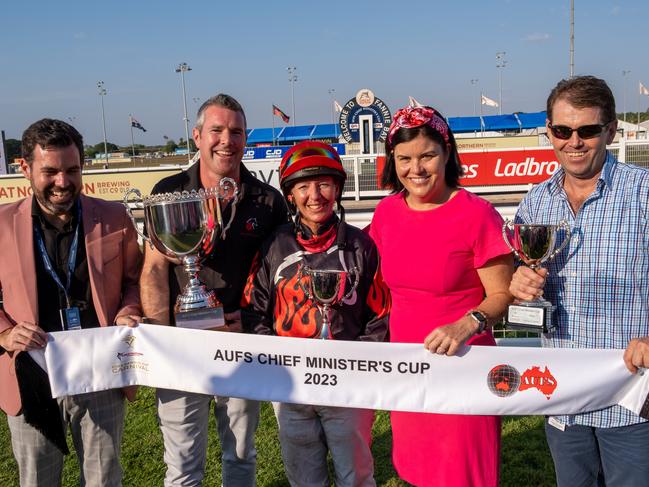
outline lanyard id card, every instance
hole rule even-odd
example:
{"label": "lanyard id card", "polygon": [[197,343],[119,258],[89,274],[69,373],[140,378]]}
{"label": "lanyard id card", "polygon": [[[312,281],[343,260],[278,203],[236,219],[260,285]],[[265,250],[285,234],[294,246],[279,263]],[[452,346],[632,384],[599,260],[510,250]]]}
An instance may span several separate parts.
{"label": "lanyard id card", "polygon": [[80,316],[80,312],[77,306],[73,307],[63,308],[59,310],[61,321],[62,326],[64,330],[81,330]]}
{"label": "lanyard id card", "polygon": [[[69,291],[75,266],[78,246],[80,226],[78,222],[69,253],[66,280],[66,285],[62,283],[53,267],[46,250],[43,237],[38,227],[34,225],[34,234],[35,240],[39,248],[41,256],[45,269],[60,289],[64,292],[67,307],[59,310],[62,328],[64,330],[81,330],[81,322],[80,311],[78,307],[72,306],[70,302]],[[78,220],[81,221],[81,208],[78,202]]]}

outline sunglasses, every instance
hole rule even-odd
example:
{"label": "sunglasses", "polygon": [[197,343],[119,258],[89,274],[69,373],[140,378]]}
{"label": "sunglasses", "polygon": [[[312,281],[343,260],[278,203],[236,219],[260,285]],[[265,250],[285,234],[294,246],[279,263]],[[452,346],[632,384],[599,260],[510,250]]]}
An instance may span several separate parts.
{"label": "sunglasses", "polygon": [[562,125],[553,125],[549,124],[548,126],[554,136],[555,137],[562,140],[567,140],[571,138],[572,134],[576,131],[580,139],[590,139],[599,136],[605,128],[610,122],[603,124],[594,124],[581,126],[575,129]]}

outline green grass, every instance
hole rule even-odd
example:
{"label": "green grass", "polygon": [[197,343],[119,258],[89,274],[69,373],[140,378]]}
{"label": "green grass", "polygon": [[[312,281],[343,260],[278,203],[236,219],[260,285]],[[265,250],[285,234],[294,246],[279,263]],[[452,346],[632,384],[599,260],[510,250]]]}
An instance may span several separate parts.
{"label": "green grass", "polygon": [[[136,402],[129,404],[125,427],[122,457],[124,472],[123,486],[161,486],[164,474],[162,438],[157,424],[153,389],[141,388]],[[503,422],[503,430],[501,472],[501,485],[514,487],[523,486],[555,486],[552,462],[544,437],[542,417],[531,416],[527,417],[506,417]],[[258,465],[257,478],[259,487],[283,487],[287,485],[281,460],[275,420],[271,406],[267,403],[262,406],[262,415],[257,435]],[[408,485],[399,480],[392,466],[390,454],[391,437],[388,413],[377,412],[373,433],[373,448],[377,486],[397,487]],[[6,418],[0,419],[0,486],[18,486],[17,468],[12,455]],[[211,417],[205,486],[220,485],[220,449],[213,417]],[[79,478],[76,456],[72,454],[66,458],[63,477],[63,486],[78,486]]]}

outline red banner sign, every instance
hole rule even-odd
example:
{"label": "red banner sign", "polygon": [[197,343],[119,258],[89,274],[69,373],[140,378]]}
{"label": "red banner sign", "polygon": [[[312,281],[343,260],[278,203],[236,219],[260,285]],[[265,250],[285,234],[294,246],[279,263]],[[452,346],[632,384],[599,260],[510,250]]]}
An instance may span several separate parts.
{"label": "red banner sign", "polygon": [[460,181],[463,186],[501,185],[537,184],[547,179],[559,169],[559,164],[552,148],[540,148],[538,149],[502,150],[483,152],[464,152],[459,154],[464,170],[464,175]]}
{"label": "red banner sign", "polygon": [[[537,184],[549,178],[559,168],[559,164],[552,148],[536,148],[534,149],[496,150],[473,152],[460,152],[460,158],[464,171],[464,175],[460,180],[461,186],[508,185]],[[381,175],[385,162],[385,156],[377,156],[377,183],[380,188],[380,181]]]}

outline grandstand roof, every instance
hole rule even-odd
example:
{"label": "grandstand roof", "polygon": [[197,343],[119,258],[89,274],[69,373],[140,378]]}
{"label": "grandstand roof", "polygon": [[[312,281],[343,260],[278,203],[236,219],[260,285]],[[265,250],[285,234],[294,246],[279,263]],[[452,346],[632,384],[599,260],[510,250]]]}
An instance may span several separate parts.
{"label": "grandstand roof", "polygon": [[[545,125],[546,111],[531,113],[524,113],[520,112],[502,115],[466,117],[451,117],[447,120],[454,133],[463,133],[483,131],[508,131],[538,128]],[[337,124],[319,124],[313,125],[287,126],[274,128],[257,128],[248,130],[248,144],[270,143],[277,142],[296,142],[304,140],[336,138],[341,134]]]}

